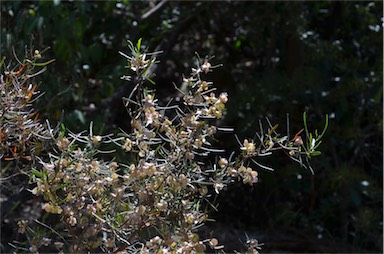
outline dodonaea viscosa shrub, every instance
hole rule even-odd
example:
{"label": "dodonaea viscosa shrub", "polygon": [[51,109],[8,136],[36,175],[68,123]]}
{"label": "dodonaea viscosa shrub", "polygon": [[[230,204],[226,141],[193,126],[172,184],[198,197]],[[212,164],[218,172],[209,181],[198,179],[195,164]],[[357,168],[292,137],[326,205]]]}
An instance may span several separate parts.
{"label": "dodonaea viscosa shrub", "polygon": [[[217,209],[210,198],[213,192],[217,194],[227,185],[236,180],[252,185],[258,181],[258,175],[255,166],[273,170],[256,162],[257,157],[270,155],[274,151],[283,149],[292,159],[309,168],[308,159],[320,153],[316,149],[324,132],[319,135],[309,133],[304,116],[306,138],[305,143],[299,132],[292,138],[277,133],[277,126],[273,126],[268,122],[265,134],[261,125],[258,141],[251,139],[238,140],[241,147],[238,152],[234,152],[228,157],[222,156],[222,150],[214,147],[214,137],[216,133],[228,129],[218,127],[215,120],[223,117],[228,96],[225,92],[217,93],[212,81],[205,80],[206,74],[214,69],[209,59],[196,58],[196,65],[183,81],[187,87],[178,91],[183,95],[181,102],[170,102],[165,105],[160,105],[155,93],[152,77],[153,66],[156,62],[155,54],[146,52],[141,45],[141,39],[136,45],[130,44],[130,54],[120,53],[127,58],[128,68],[135,74],[122,77],[132,85],[132,91],[123,101],[130,118],[132,130],[128,133],[121,130],[119,135],[94,135],[91,123],[89,130],[79,133],[72,133],[63,126],[52,131],[49,126],[40,131],[49,133],[54,143],[48,155],[39,157],[39,164],[33,164],[33,169],[28,172],[31,179],[36,185],[31,191],[44,199],[42,207],[47,213],[56,215],[58,219],[57,225],[50,226],[40,221],[35,222],[45,227],[45,233],[37,233],[26,220],[20,220],[20,232],[27,234],[29,252],[38,252],[41,247],[51,246],[61,252],[107,252],[188,253],[203,252],[208,248],[218,250],[223,248],[215,238],[201,239],[197,231],[208,218],[208,208]],[[103,153],[114,153],[118,151],[126,153],[122,160],[103,160],[99,155]],[[251,241],[247,251],[255,253],[258,246],[256,241]],[[215,160],[211,161],[209,154],[218,154]],[[115,150],[108,150],[112,144]]]}

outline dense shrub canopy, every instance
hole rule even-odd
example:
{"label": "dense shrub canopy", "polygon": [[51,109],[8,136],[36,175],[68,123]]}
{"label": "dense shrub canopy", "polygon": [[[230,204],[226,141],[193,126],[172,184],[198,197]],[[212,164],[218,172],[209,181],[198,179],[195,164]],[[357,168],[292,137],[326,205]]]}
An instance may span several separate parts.
{"label": "dense shrub canopy", "polygon": [[[43,1],[37,2],[11,1],[1,3],[1,58],[13,59],[13,52],[21,59],[31,57],[25,53],[50,48],[43,55],[42,62],[55,59],[46,72],[38,77],[41,82],[39,89],[46,94],[34,103],[41,118],[54,123],[62,121],[68,129],[75,132],[88,129],[91,120],[95,133],[109,133],[121,129],[130,132],[130,119],[120,97],[129,95],[131,87],[119,77],[126,75],[126,59],[117,52],[126,52],[129,40],[135,42],[141,37],[149,49],[162,52],[153,66],[156,93],[161,103],[179,95],[172,83],[180,84],[193,66],[192,58],[197,51],[202,58],[216,56],[209,61],[214,65],[219,62],[224,65],[206,76],[222,91],[227,91],[230,96],[225,117],[220,120],[220,125],[233,127],[241,138],[254,136],[259,127],[259,120],[267,117],[284,132],[288,112],[291,132],[298,132],[302,127],[302,113],[307,111],[308,125],[321,129],[326,113],[330,116],[329,128],[321,146],[323,155],[313,163],[315,176],[282,156],[261,161],[277,169],[274,173],[259,171],[260,183],[252,188],[237,184],[225,190],[219,201],[220,214],[212,213],[219,225],[230,225],[231,229],[224,227],[219,231],[235,229],[242,235],[246,233],[264,243],[263,251],[349,252],[382,251],[382,242],[383,96],[382,2],[258,2],[236,1],[218,2],[162,1],[134,2],[126,1],[80,2]],[[4,212],[4,208],[20,209],[8,200],[26,201],[31,197],[5,183],[7,173],[2,167],[2,200],[9,202],[2,205],[2,248],[8,248],[6,234],[16,235],[10,228],[9,221],[16,219],[11,212]],[[219,144],[230,151],[239,145],[235,138],[218,138]],[[229,239],[228,245],[238,246],[237,236]],[[14,178],[12,186],[26,179]]]}

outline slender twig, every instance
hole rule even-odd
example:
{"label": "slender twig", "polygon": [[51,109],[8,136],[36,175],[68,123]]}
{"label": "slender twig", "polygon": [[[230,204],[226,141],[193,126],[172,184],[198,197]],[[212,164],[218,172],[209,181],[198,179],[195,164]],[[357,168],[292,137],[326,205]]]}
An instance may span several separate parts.
{"label": "slender twig", "polygon": [[65,238],[61,236],[58,232],[48,225],[39,221],[36,219],[34,219],[35,222],[49,229],[59,237],[67,244],[69,243],[65,240]]}
{"label": "slender twig", "polygon": [[143,21],[147,19],[153,15],[155,13],[160,10],[160,8],[169,0],[163,0],[160,2],[154,7],[145,13],[141,16],[141,21]]}

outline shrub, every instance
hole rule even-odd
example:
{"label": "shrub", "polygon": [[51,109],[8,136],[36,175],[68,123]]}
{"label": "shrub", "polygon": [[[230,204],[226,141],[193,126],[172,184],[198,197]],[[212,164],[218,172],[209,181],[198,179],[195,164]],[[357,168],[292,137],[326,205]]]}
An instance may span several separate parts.
{"label": "shrub", "polygon": [[[12,63],[5,67],[5,58],[3,58],[0,64],[3,74],[0,75],[0,156],[1,182],[1,191],[2,197],[16,195],[28,181],[28,176],[31,167],[50,145],[52,138],[47,129],[39,122],[37,112],[33,109],[32,104],[38,97],[38,85],[34,78],[45,70],[50,61],[45,63],[41,62],[41,52],[35,51],[30,57],[22,62],[16,58],[17,62],[12,68]],[[2,216],[5,212],[2,208]]]}
{"label": "shrub", "polygon": [[[315,150],[321,142],[327,123],[322,133],[309,134],[304,113],[304,128],[291,138],[289,134],[283,136],[277,132],[278,125],[273,126],[266,118],[266,129],[260,121],[260,132],[252,139],[239,140],[240,149],[226,157],[224,151],[214,147],[215,135],[218,131],[232,131],[216,125],[216,120],[224,117],[228,96],[226,92],[217,93],[211,81],[205,80],[205,75],[219,66],[211,66],[211,59],[196,57],[196,64],[189,76],[184,78],[182,88],[176,88],[182,95],[182,101],[172,101],[162,106],[156,97],[152,75],[153,67],[156,62],[156,54],[147,52],[138,40],[136,45],[130,44],[130,54],[120,53],[127,58],[128,68],[135,74],[121,78],[133,85],[132,91],[123,101],[130,118],[132,130],[128,132],[119,129],[119,134],[95,134],[91,122],[89,130],[74,134],[62,124],[55,128],[39,123],[30,104],[32,96],[37,93],[36,85],[29,85],[28,80],[42,71],[31,74],[33,67],[44,66],[48,63],[37,63],[41,56],[37,50],[31,59],[20,63],[18,71],[5,71],[1,81],[1,158],[12,171],[21,170],[17,165],[24,164],[24,171],[33,185],[32,194],[44,197],[41,206],[46,215],[41,218],[18,220],[19,232],[25,235],[25,242],[15,242],[11,245],[18,251],[36,252],[55,249],[59,252],[109,252],[186,253],[203,252],[208,249],[220,251],[223,247],[216,238],[201,239],[197,231],[208,219],[209,209],[217,209],[211,198],[233,181],[241,181],[245,184],[254,185],[258,180],[258,172],[252,167],[257,166],[268,170],[272,169],[257,162],[257,157],[270,155],[277,150],[282,150],[291,158],[310,170],[309,159],[321,153]],[[256,253],[259,247],[256,240],[251,240],[248,246],[248,252]],[[111,159],[105,159],[104,154],[116,155]],[[305,137],[300,136],[305,129]]]}

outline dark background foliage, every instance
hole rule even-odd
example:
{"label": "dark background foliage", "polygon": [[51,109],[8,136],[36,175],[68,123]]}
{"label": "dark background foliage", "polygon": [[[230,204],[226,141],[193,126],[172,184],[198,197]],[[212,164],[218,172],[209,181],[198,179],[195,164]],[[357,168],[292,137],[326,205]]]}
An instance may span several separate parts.
{"label": "dark background foliage", "polygon": [[[238,236],[246,233],[264,243],[263,251],[320,252],[382,252],[383,205],[382,198],[383,156],[383,78],[382,1],[346,2],[336,1],[306,2],[268,2],[228,1],[218,2],[164,1],[69,1],[1,2],[1,56],[11,60],[13,48],[20,59],[27,50],[51,48],[43,57],[56,60],[41,77],[41,89],[46,94],[36,103],[41,116],[53,122],[63,121],[69,129],[76,131],[85,130],[92,119],[97,130],[107,132],[119,127],[129,130],[129,120],[120,97],[127,95],[131,87],[119,77],[127,73],[125,60],[117,51],[127,52],[127,40],[136,41],[140,38],[151,51],[163,50],[155,70],[157,95],[165,101],[176,94],[172,83],[181,84],[183,73],[188,74],[196,51],[201,56],[215,56],[211,63],[224,65],[216,69],[209,77],[221,91],[228,91],[230,98],[227,114],[221,125],[234,127],[240,137],[253,136],[258,129],[258,120],[267,117],[280,124],[279,131],[285,132],[286,117],[288,112],[292,133],[301,129],[302,113],[308,111],[310,127],[321,129],[326,114],[330,115],[330,125],[321,147],[323,154],[314,160],[315,176],[280,155],[261,161],[277,169],[272,173],[260,170],[260,182],[253,189],[234,184],[219,199],[219,213],[211,213],[217,221],[216,230],[225,240],[229,249],[239,246]],[[218,138],[221,146],[231,149],[237,146],[235,139],[231,135]],[[8,239],[2,235],[3,249]],[[6,218],[2,218],[2,229]]]}

